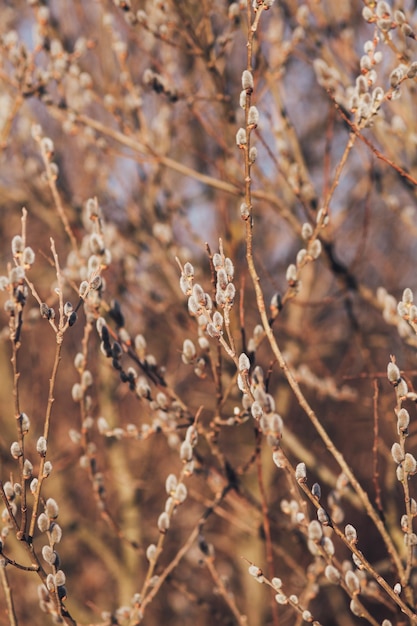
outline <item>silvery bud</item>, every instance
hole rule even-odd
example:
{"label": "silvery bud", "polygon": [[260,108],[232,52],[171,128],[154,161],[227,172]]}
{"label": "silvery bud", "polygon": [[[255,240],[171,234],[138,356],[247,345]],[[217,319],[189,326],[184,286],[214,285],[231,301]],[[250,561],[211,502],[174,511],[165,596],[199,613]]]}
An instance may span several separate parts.
{"label": "silvery bud", "polygon": [[41,532],[45,532],[49,530],[50,525],[50,521],[45,513],[41,513],[38,517],[37,523],[38,527]]}
{"label": "silvery bud", "polygon": [[150,544],[147,549],[146,552],[146,556],[149,562],[151,562],[155,561],[157,553],[157,549],[155,544]]}
{"label": "silvery bud", "polygon": [[294,264],[290,264],[287,269],[286,274],[286,279],[289,284],[293,283],[297,281],[297,269],[295,265]]}
{"label": "silvery bud", "polygon": [[43,477],[46,478],[51,474],[52,470],[52,464],[50,461],[46,461],[44,465],[43,472]]}
{"label": "silvery bud", "polygon": [[42,556],[45,561],[50,565],[54,564],[56,560],[56,556],[57,556],[53,548],[48,545],[44,545],[42,549]]}
{"label": "silvery bud", "polygon": [[50,531],[50,539],[53,544],[59,543],[61,541],[62,537],[62,530],[60,526],[56,523],[55,522],[51,524]]}
{"label": "silvery bud", "polygon": [[166,480],[165,487],[166,491],[168,495],[172,495],[172,493],[174,493],[178,483],[176,476],[173,474],[169,474]]}
{"label": "silvery bud", "polygon": [[410,453],[406,453],[405,456],[403,464],[404,473],[405,472],[408,474],[412,474],[412,475],[416,473],[417,466],[417,462],[414,456]]}
{"label": "silvery bud", "polygon": [[360,588],[360,584],[358,576],[351,570],[348,570],[345,575],[345,581],[346,585],[351,592],[354,593],[358,593]]}
{"label": "silvery bud", "polygon": [[313,228],[310,223],[306,222],[305,222],[302,227],[301,231],[301,235],[304,240],[307,240],[311,238],[313,234]]}
{"label": "silvery bud", "polygon": [[338,570],[332,565],[328,565],[325,569],[325,575],[326,577],[331,583],[336,584],[339,582],[340,578],[340,574]]}
{"label": "silvery bud", "polygon": [[21,425],[22,433],[25,434],[29,431],[30,425],[30,420],[26,413],[22,412],[20,415]]}
{"label": "silvery bud", "polygon": [[169,528],[170,524],[170,519],[168,514],[164,510],[160,515],[158,519],[157,526],[160,533],[165,534]]}
{"label": "silvery bud", "polygon": [[306,481],[306,467],[305,463],[302,462],[297,464],[295,471],[295,477],[298,483],[305,483]]}
{"label": "silvery bud", "polygon": [[239,147],[243,145],[246,145],[247,141],[246,131],[243,127],[239,128],[236,134],[236,143]]}
{"label": "silvery bud", "polygon": [[321,524],[317,520],[313,520],[309,523],[308,528],[308,536],[309,540],[314,541],[312,542],[318,543],[322,540],[323,532]]}
{"label": "silvery bud", "polygon": [[26,480],[27,479],[31,478],[33,471],[33,466],[31,462],[27,459],[25,459],[23,469],[23,476]]}
{"label": "silvery bud", "polygon": [[349,524],[348,523],[345,527],[345,535],[348,542],[352,544],[356,544],[357,542],[357,532],[353,525]]}
{"label": "silvery bud", "polygon": [[186,440],[184,440],[181,445],[180,450],[180,459],[184,462],[188,462],[192,460],[193,456],[193,452],[191,444]]}
{"label": "silvery bud", "polygon": [[242,74],[242,86],[243,90],[253,90],[254,84],[253,77],[252,73],[248,70],[244,70]]}
{"label": "silvery bud", "polygon": [[196,355],[196,349],[193,342],[189,339],[185,339],[183,343],[182,357],[183,363],[188,364],[192,362]]}
{"label": "silvery bud", "polygon": [[37,441],[36,446],[37,451],[40,456],[45,456],[47,451],[47,442],[45,438],[46,437],[40,436]]}
{"label": "silvery bud", "polygon": [[259,114],[258,110],[256,106],[252,105],[249,109],[248,114],[248,124],[252,126],[257,126],[257,125],[259,121]]}
{"label": "silvery bud", "polygon": [[409,288],[405,288],[403,292],[402,299],[402,301],[406,304],[412,304],[413,302],[413,293],[411,289]]}
{"label": "silvery bud", "polygon": [[239,357],[238,363],[238,367],[240,372],[248,372],[250,368],[250,362],[248,357],[245,353],[241,353]]}
{"label": "silvery bud", "polygon": [[395,363],[391,361],[389,363],[387,367],[387,376],[389,381],[393,384],[397,384],[399,381],[401,377],[400,375],[400,371],[398,367]]}
{"label": "silvery bud", "polygon": [[45,504],[45,513],[49,519],[56,519],[58,516],[59,512],[59,508],[57,502],[52,498],[48,498]]}
{"label": "silvery bud", "polygon": [[395,443],[392,445],[391,452],[392,456],[394,460],[397,464],[401,463],[404,459],[404,454],[402,448],[399,443]]}
{"label": "silvery bud", "polygon": [[17,236],[14,236],[11,243],[12,253],[14,257],[18,256],[22,253],[24,249],[23,240],[21,236],[19,235],[15,235]]}
{"label": "silvery bud", "polygon": [[187,489],[184,483],[178,483],[178,484],[175,490],[174,496],[174,500],[180,504],[184,502],[187,497],[188,494]]}
{"label": "silvery bud", "polygon": [[408,429],[409,424],[410,420],[410,416],[408,412],[405,408],[401,408],[398,412],[397,417],[397,424],[398,432],[401,433],[405,433]]}
{"label": "silvery bud", "polygon": [[18,442],[16,442],[16,441],[12,443],[10,449],[11,454],[14,459],[17,459],[23,455],[22,449],[21,448]]}

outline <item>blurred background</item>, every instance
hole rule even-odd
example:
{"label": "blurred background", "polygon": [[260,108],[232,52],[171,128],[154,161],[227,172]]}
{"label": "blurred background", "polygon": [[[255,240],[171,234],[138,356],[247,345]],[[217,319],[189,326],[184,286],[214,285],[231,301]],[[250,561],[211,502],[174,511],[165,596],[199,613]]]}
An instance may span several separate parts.
{"label": "blurred background", "polygon": [[[101,211],[103,238],[112,260],[103,271],[105,288],[94,312],[80,310],[78,321],[65,335],[56,386],[48,454],[54,468],[41,493],[58,501],[63,538],[58,550],[67,580],[67,608],[79,624],[134,624],[120,611],[142,587],[148,567],[145,550],[159,539],[157,520],[166,503],[165,480],[170,473],[180,476],[179,445],[198,410],[200,435],[195,451],[195,473],[187,479],[188,498],[174,514],[155,573],[161,573],[205,517],[199,533],[146,610],[144,624],[238,624],[219,587],[219,579],[249,625],[302,624],[302,620],[290,606],[273,606],[274,591],[247,574],[248,561],[282,579],[285,594],[295,594],[324,626],[350,626],[363,622],[349,611],[349,599],[339,586],[330,585],[307,546],[305,533],[293,520],[295,505],[314,520],[311,504],[302,505],[284,473],[273,464],[271,447],[257,435],[254,419],[245,419],[234,365],[211,338],[208,349],[198,347],[199,325],[188,313],[186,296],[180,291],[177,259],[194,265],[196,280],[211,294],[213,287],[209,253],[218,252],[220,237],[226,254],[234,263],[237,295],[231,321],[238,354],[246,349],[260,319],[245,259],[245,229],[238,210],[244,194],[243,156],[234,138],[245,117],[239,102],[242,72],[247,66],[247,13],[245,2],[59,0],[47,2],[3,2],[0,8],[0,274],[7,274],[13,236],[21,232],[22,207],[27,208],[27,242],[37,255],[28,275],[43,301],[57,308],[56,279],[49,241],[54,238],[65,280],[65,299],[77,303],[77,289],[87,267],[92,226],[85,209],[88,198],[96,198]],[[323,232],[321,257],[301,270],[299,295],[287,301],[272,328],[309,402],[380,512],[401,555],[405,555],[400,520],[406,506],[389,449],[397,439],[395,392],[386,379],[386,367],[393,354],[411,390],[417,372],[415,332],[395,312],[405,286],[415,290],[417,257],[415,79],[410,78],[384,104],[362,132],[372,147],[356,138],[329,202],[330,224]],[[381,54],[372,83],[389,92],[391,71],[416,59],[415,41],[396,25],[385,38],[378,25],[364,21],[361,1],[279,1],[262,15],[255,37],[253,61],[254,95],[261,119],[251,138],[259,153],[253,169],[254,255],[266,303],[287,290],[286,271],[303,245],[302,223],[315,224],[318,210],[324,205],[349,138],[352,98],[367,41]],[[264,340],[250,359],[264,370],[268,389],[284,422],[282,447],[293,464],[306,461],[309,484],[319,480],[324,500],[334,492],[340,471],[300,407]],[[33,423],[25,445],[28,456],[37,468],[36,439],[42,434],[55,348],[55,335],[30,296],[26,305],[18,358],[20,404]],[[18,467],[8,451],[16,438],[8,315],[2,310],[0,354],[0,469],[2,481],[18,481]],[[138,397],[103,354],[92,318],[104,316],[116,337],[121,325],[133,341],[140,334],[147,342],[138,361],[126,350],[121,360],[124,371],[131,367],[150,384],[150,397]],[[398,580],[379,535],[347,486],[341,492],[342,523],[355,524],[360,548],[392,585]],[[7,567],[19,624],[44,625],[49,618],[39,609],[36,575]],[[76,259],[48,183],[38,143],[33,138],[34,123],[53,141],[59,198],[80,252]],[[72,387],[80,378],[73,360],[82,349],[94,382],[82,404],[72,401]],[[391,603],[370,590],[363,601],[376,620],[402,624]],[[185,338],[195,343],[203,375],[180,358]],[[4,548],[9,557],[29,565],[21,546],[10,533]],[[391,10],[402,9],[411,28],[416,21],[415,4],[406,0]],[[408,452],[416,448],[415,405],[407,401],[411,417]],[[271,533],[272,561],[268,567],[265,543],[265,505]],[[332,75],[326,86],[314,62],[320,58]],[[213,554],[218,581],[209,573],[204,546]],[[351,559],[344,545],[335,543],[339,562]],[[99,416],[108,420],[107,436],[96,427]],[[115,306],[120,306],[125,324],[115,322]],[[229,489],[211,511],[210,507],[227,485]],[[7,615],[0,611],[0,625],[10,624]],[[44,539],[35,535],[35,549],[40,550]]]}

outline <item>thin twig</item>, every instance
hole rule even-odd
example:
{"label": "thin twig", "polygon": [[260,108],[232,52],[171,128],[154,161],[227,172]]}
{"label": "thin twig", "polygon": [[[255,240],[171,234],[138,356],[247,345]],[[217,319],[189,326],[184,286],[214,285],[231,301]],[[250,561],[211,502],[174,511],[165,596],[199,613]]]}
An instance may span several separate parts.
{"label": "thin twig", "polygon": [[8,617],[9,622],[9,626],[18,626],[18,623],[14,604],[12,591],[7,576],[6,567],[0,564],[0,577],[1,583],[5,597],[6,603],[6,613]]}

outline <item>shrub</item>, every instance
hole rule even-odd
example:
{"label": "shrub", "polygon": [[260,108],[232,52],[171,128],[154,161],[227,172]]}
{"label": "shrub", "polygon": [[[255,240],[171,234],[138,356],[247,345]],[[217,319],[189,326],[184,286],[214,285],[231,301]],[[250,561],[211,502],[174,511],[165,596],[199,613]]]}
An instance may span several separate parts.
{"label": "shrub", "polygon": [[344,624],[416,624],[416,607],[415,393],[414,389],[417,309],[413,301],[416,258],[415,75],[415,15],[407,2],[401,10],[384,1],[326,3],[183,1],[42,3],[35,1],[1,6],[1,277],[2,294],[0,488],[3,505],[0,548],[1,624],[92,624],[128,626],[139,624]]}

